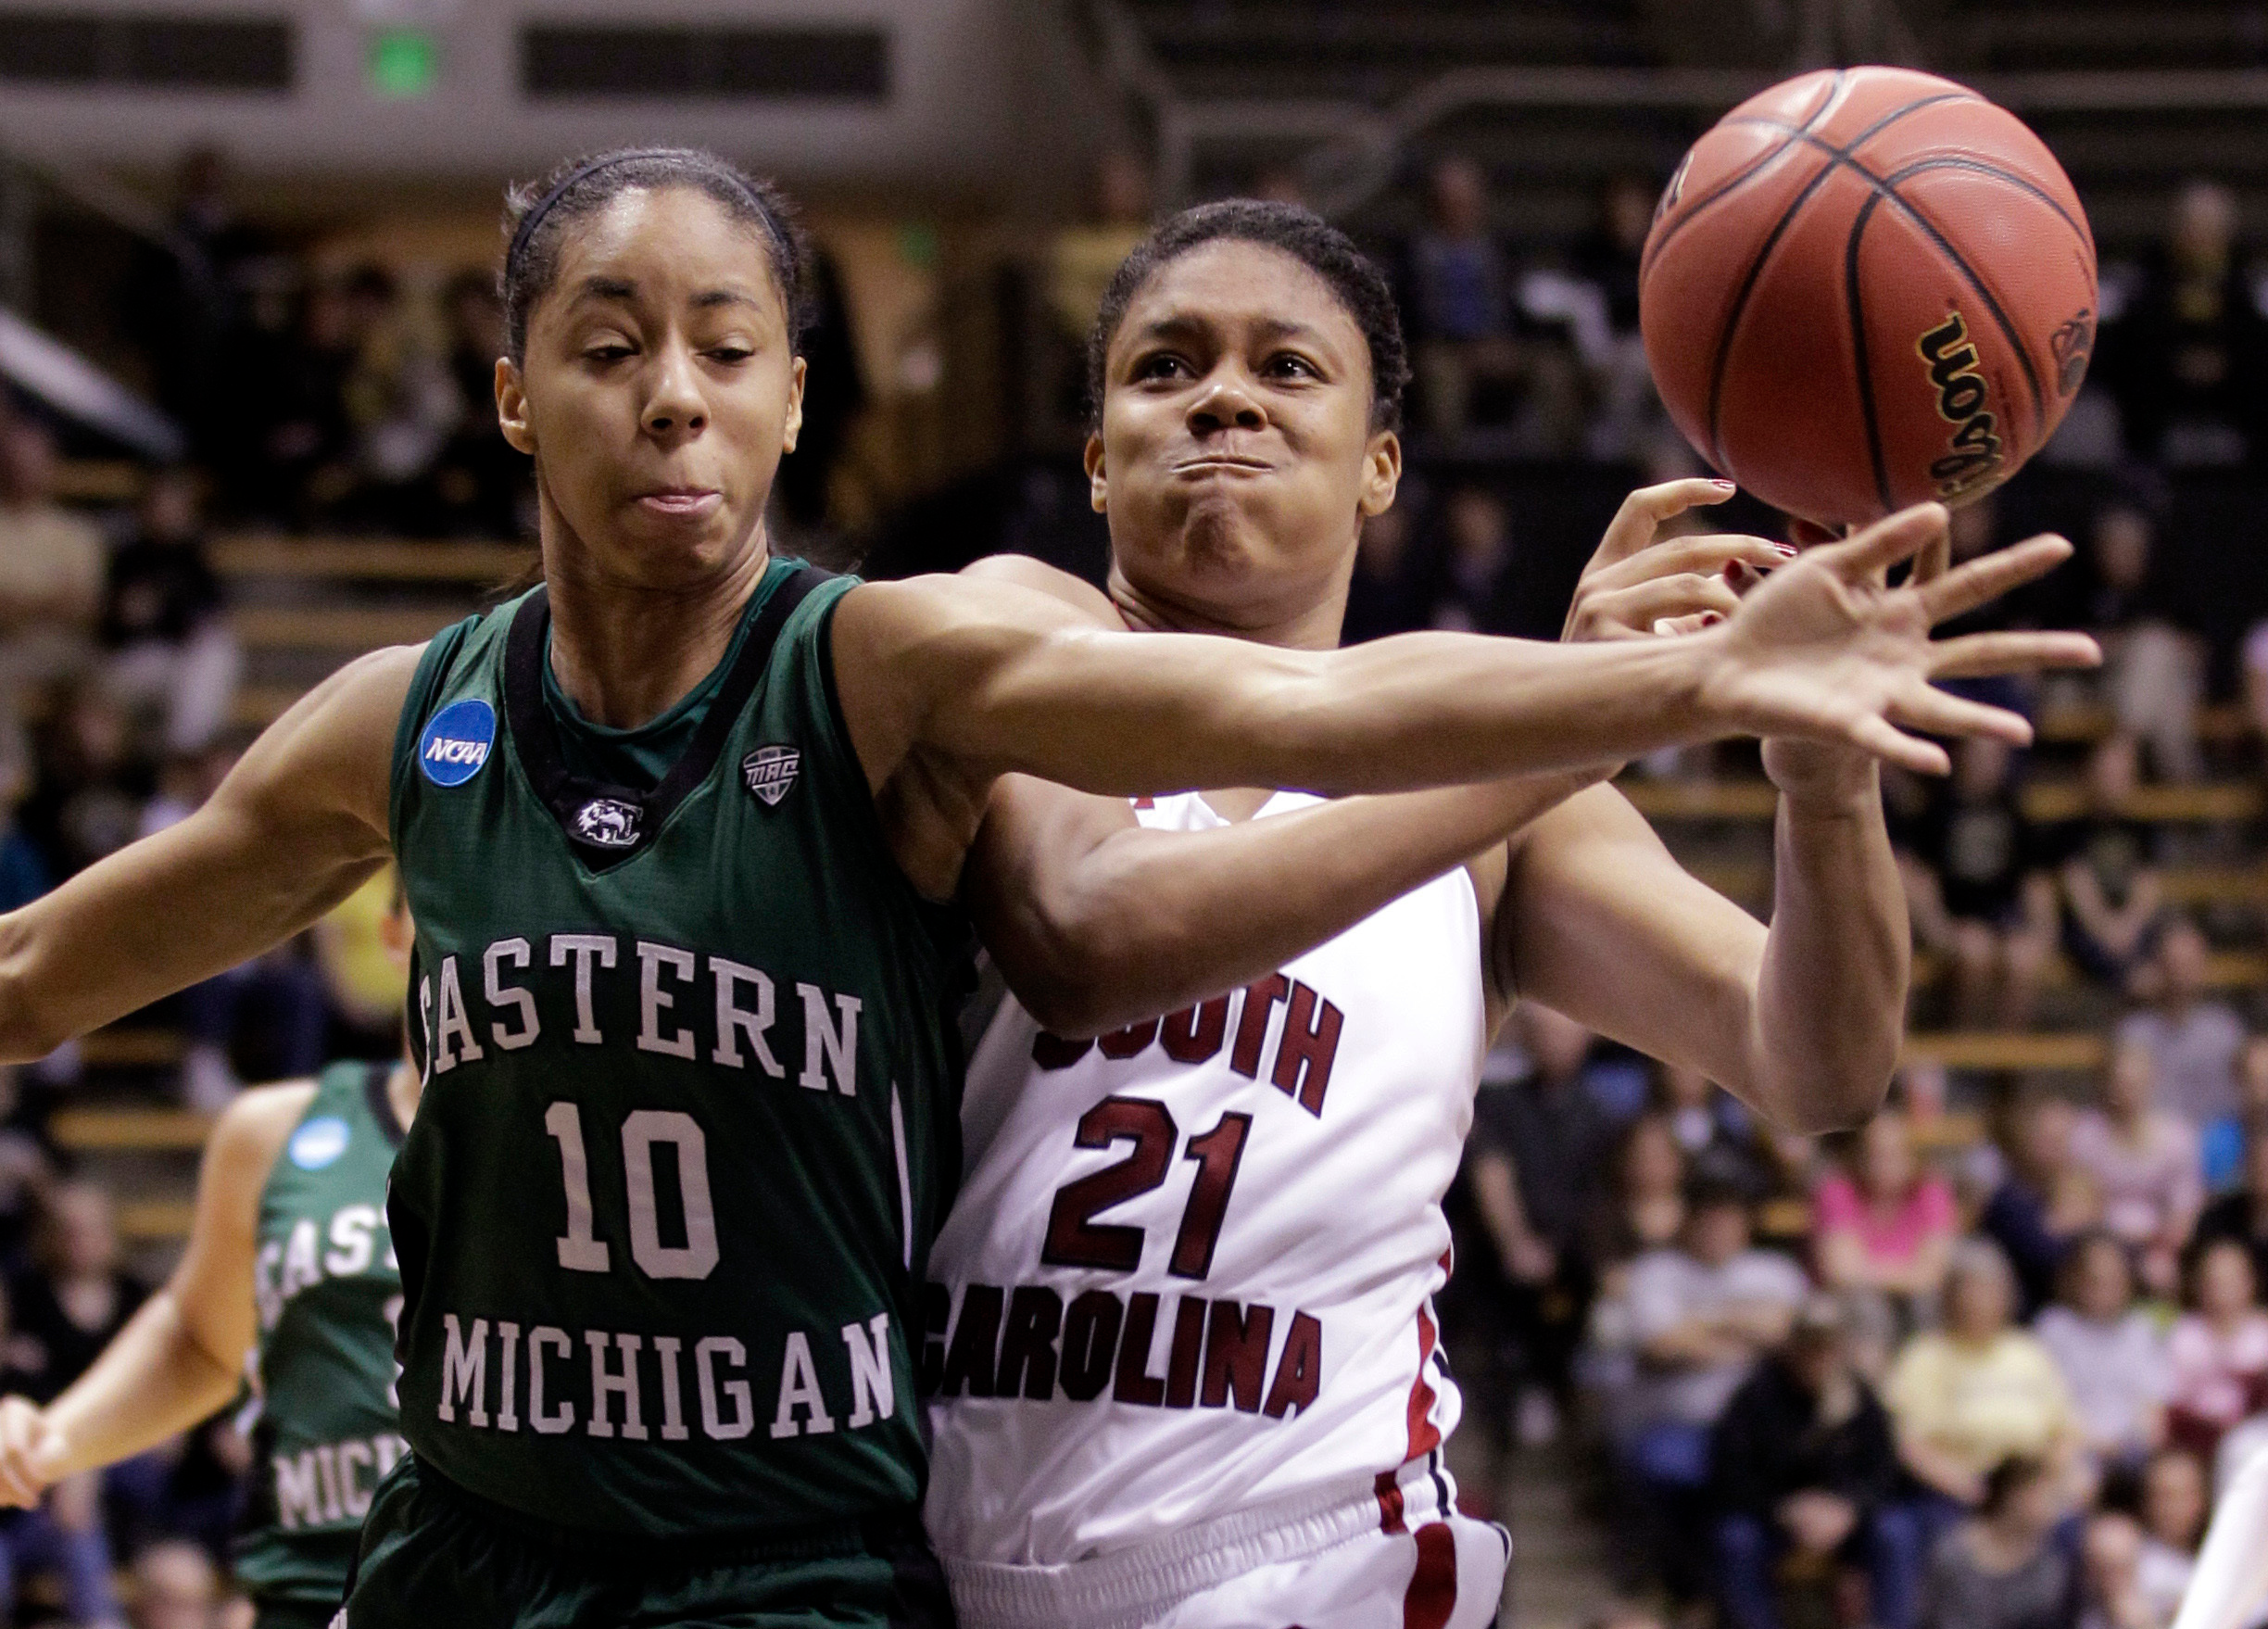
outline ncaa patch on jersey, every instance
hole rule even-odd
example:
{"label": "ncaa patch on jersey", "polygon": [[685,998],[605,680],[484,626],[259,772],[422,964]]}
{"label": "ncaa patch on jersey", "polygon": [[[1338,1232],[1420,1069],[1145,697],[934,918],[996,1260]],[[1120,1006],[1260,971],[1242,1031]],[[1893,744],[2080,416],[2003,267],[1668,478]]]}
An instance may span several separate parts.
{"label": "ncaa patch on jersey", "polygon": [[451,703],[431,717],[421,739],[419,756],[421,770],[430,781],[444,788],[463,784],[480,770],[493,748],[497,718],[489,701],[473,697]]}
{"label": "ncaa patch on jersey", "polygon": [[335,1162],[346,1150],[351,1137],[350,1128],[344,1119],[332,1116],[323,1116],[305,1121],[294,1133],[287,1145],[288,1155],[294,1164],[303,1170],[313,1171],[321,1169]]}
{"label": "ncaa patch on jersey", "polygon": [[574,834],[583,841],[598,848],[622,849],[635,847],[639,839],[643,812],[637,805],[609,798],[596,798],[583,804],[573,817]]}
{"label": "ncaa patch on jersey", "polygon": [[800,749],[779,745],[767,745],[759,748],[744,759],[741,766],[747,789],[768,807],[776,807],[793,787],[800,770]]}

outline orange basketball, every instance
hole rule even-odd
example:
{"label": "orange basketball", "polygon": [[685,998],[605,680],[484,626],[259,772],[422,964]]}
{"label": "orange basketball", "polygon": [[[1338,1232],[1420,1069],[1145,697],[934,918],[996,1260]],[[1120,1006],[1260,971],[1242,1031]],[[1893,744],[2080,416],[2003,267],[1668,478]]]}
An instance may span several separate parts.
{"label": "orange basketball", "polygon": [[1678,427],[1710,464],[1772,506],[1828,525],[1864,522],[1916,501],[1972,499],[2010,475],[2050,436],[2081,384],[2092,348],[2098,307],[2096,250],[2082,207],[2056,158],[2020,120],[1955,82],[1913,71],[1872,67],[1808,73],[1759,94],[1732,111],[1691,148],[1666,189],[1643,253],[1640,296],[1644,343],[1660,395]]}

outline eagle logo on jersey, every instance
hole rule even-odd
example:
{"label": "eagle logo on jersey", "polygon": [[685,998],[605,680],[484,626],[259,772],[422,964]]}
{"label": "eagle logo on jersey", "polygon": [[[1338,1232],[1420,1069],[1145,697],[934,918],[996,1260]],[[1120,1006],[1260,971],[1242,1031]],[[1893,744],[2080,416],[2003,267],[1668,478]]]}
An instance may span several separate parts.
{"label": "eagle logo on jersey", "polygon": [[800,749],[779,745],[767,745],[759,748],[744,759],[741,766],[747,789],[768,807],[776,807],[792,789],[800,771]]}
{"label": "eagle logo on jersey", "polygon": [[572,820],[576,837],[594,847],[612,849],[633,848],[639,839],[643,812],[636,806],[615,799],[595,798],[580,807]]}

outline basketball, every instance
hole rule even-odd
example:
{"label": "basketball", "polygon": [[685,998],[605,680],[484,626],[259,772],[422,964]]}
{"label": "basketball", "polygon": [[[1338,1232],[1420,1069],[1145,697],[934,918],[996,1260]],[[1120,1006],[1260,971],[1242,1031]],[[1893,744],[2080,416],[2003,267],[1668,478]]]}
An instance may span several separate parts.
{"label": "basketball", "polygon": [[1669,415],[1706,461],[1770,505],[1829,526],[1866,522],[1914,502],[1972,500],[2008,478],[2048,438],[2079,388],[2092,350],[2098,308],[2096,250],[2085,212],[2062,169],[2042,141],[2014,116],[1956,82],[1911,70],[1869,67],[1805,73],[1739,105],[1690,148],[1664,191],[1641,257],[1640,309],[1644,350]]}

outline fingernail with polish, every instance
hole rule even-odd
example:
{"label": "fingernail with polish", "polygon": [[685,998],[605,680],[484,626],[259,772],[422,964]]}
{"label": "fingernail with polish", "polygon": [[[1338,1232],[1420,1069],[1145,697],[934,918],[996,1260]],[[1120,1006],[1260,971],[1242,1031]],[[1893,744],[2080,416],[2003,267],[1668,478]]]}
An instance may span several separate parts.
{"label": "fingernail with polish", "polygon": [[1721,478],[1711,478],[1711,484],[1716,486],[1729,491],[1735,489],[1735,483],[1729,479]]}
{"label": "fingernail with polish", "polygon": [[1783,557],[1791,559],[1796,558],[1799,552],[1796,547],[1791,544],[1783,542],[1775,542],[1773,546],[1777,551]]}
{"label": "fingernail with polish", "polygon": [[1722,613],[1712,611],[1703,612],[1700,625],[1705,628],[1718,625],[1724,620]]}

